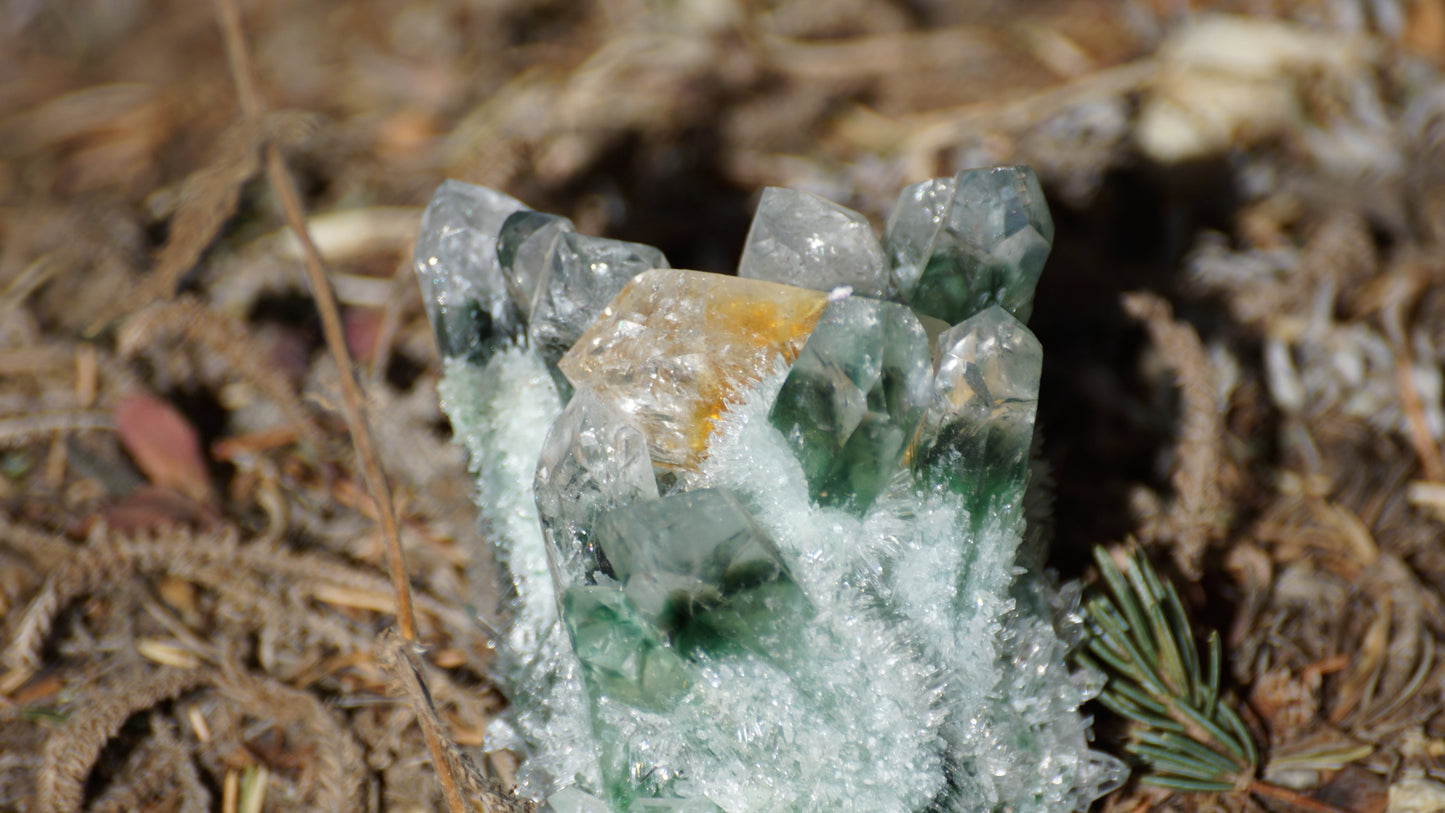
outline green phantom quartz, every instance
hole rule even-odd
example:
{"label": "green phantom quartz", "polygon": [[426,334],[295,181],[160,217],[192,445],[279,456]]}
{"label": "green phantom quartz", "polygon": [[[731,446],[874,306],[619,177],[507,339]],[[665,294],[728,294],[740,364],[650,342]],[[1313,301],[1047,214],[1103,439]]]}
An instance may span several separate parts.
{"label": "green phantom quartz", "polygon": [[657,711],[666,711],[687,691],[690,681],[685,665],[654,624],[644,617],[621,590],[613,586],[580,586],[567,589],[562,596],[562,613],[586,679],[594,693],[600,692],[636,707]]}
{"label": "green phantom quartz", "polygon": [[931,399],[928,346],[924,328],[912,311],[901,305],[860,297],[847,297],[831,301],[788,375],[770,413],[770,421],[785,436],[801,463],[814,501],[827,506],[845,506],[862,515],[894,477]]}
{"label": "green phantom quartz", "polygon": [[926,419],[924,436],[915,463],[926,485],[940,486],[966,497],[977,520],[991,500],[1018,498],[1025,487],[1042,366],[1042,348],[1035,335],[1021,322],[999,306],[991,306],[939,335],[936,346],[935,398]]}
{"label": "green phantom quartz", "polygon": [[784,611],[797,612],[805,605],[773,541],[732,494],[722,489],[699,489],[619,508],[604,514],[597,522],[595,540],[637,611],[686,648],[712,645],[724,640],[767,647],[773,618]]}
{"label": "green phantom quartz", "polygon": [[1030,315],[1035,287],[1052,245],[1054,225],[1035,174],[1026,166],[965,170],[950,178],[939,178],[914,184],[903,191],[888,222],[884,240],[901,299],[920,312],[954,324],[995,303],[1024,320]]}

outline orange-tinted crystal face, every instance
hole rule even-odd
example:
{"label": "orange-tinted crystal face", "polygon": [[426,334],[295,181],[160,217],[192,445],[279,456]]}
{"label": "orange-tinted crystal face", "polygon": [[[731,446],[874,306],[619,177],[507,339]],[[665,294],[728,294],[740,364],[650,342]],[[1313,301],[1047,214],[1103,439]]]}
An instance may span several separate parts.
{"label": "orange-tinted crystal face", "polygon": [[790,363],[797,357],[828,301],[822,292],[737,277],[674,269],[655,269],[633,279],[559,363],[562,370],[575,387],[592,389],[605,402],[635,420],[647,435],[654,464],[668,467],[697,468],[718,415],[781,360]]}

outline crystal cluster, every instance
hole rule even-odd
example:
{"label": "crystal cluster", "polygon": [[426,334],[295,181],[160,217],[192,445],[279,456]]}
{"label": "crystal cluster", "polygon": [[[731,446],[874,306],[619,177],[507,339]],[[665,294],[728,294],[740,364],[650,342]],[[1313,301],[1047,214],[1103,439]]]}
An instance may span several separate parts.
{"label": "crystal cluster", "polygon": [[1088,747],[1088,722],[1077,707],[1099,690],[1097,676],[1069,671],[1063,659],[1078,630],[1070,590],[1056,591],[1020,551],[1042,354],[1024,322],[1052,236],[1052,222],[1031,169],[1001,166],[918,183],[902,193],[881,242],[862,215],[810,194],[784,189],[765,190],[736,277],[671,269],[656,248],[577,234],[569,220],[534,212],[501,193],[448,180],[425,214],[415,263],[446,366],[441,400],[476,472],[482,519],[514,591],[497,671],[513,705],[489,730],[488,746],[521,752],[520,790],[561,813],[648,811],[1063,811],[1081,808],[1122,780],[1123,766]]}

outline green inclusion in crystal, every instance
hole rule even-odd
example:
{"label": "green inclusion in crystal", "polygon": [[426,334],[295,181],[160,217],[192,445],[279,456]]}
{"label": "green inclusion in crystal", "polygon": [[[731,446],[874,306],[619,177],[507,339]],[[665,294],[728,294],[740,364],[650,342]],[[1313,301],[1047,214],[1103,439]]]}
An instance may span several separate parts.
{"label": "green inclusion in crystal", "polygon": [[774,543],[730,492],[719,489],[702,489],[618,508],[599,517],[593,537],[638,613],[675,640],[684,652],[697,647],[707,650],[730,645],[767,649],[779,643],[772,633],[779,616],[806,610],[806,601],[788,572]]}
{"label": "green inclusion in crystal", "polygon": [[964,170],[951,178],[938,178],[912,185],[903,191],[888,221],[884,242],[902,299],[920,312],[955,324],[994,303],[1025,321],[1031,313],[1033,292],[1052,245],[1054,225],[1033,169],[1023,166]]}
{"label": "green inclusion in crystal", "polygon": [[638,612],[621,589],[611,586],[580,586],[567,589],[562,598],[562,611],[575,651],[594,694],[601,693],[632,706],[657,711],[667,711],[685,694],[690,684],[687,667],[674,650],[669,647],[658,629]]}
{"label": "green inclusion in crystal", "polygon": [[931,400],[928,346],[924,329],[912,311],[901,305],[860,297],[849,297],[831,301],[788,375],[771,410],[770,421],[784,436],[803,466],[812,499],[825,506],[843,506],[860,515],[867,511],[898,469]]}
{"label": "green inclusion in crystal", "polygon": [[1042,345],[1023,323],[998,306],[991,306],[940,335],[936,347],[938,353],[934,401],[926,419],[923,439],[915,462],[926,484],[943,487],[968,499],[976,519],[994,500],[1012,500],[1021,495],[1028,476],[1028,463],[1042,367]]}

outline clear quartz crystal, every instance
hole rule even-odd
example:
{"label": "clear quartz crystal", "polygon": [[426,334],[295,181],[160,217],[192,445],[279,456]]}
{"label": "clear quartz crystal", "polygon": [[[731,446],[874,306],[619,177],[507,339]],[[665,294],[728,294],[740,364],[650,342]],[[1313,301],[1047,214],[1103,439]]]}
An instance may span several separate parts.
{"label": "clear quartz crystal", "polygon": [[414,256],[417,277],[442,356],[482,361],[500,342],[521,334],[524,322],[509,295],[496,254],[497,235],[508,216],[527,207],[501,192],[449,179],[440,185],[424,212]]}
{"label": "clear quartz crystal", "polygon": [[898,304],[851,296],[832,300],[786,379],[770,414],[770,420],[785,436],[802,463],[813,498],[824,505],[846,506],[863,514],[893,478],[931,399],[928,348],[924,329],[912,311]]}
{"label": "clear quartz crystal", "polygon": [[640,428],[585,389],[576,394],[550,430],[539,459],[534,489],[549,561],[555,582],[562,588],[596,583],[596,571],[603,566],[591,537],[598,517],[606,511],[640,500],[657,499],[659,495],[645,436]]}
{"label": "clear quartz crystal", "polygon": [[942,486],[967,499],[977,514],[994,498],[1021,495],[1026,482],[1042,366],[1042,347],[1031,331],[1001,307],[991,306],[938,336],[934,395],[916,464],[927,483]]}
{"label": "clear quartz crystal", "polygon": [[554,215],[530,211],[521,211],[510,215],[500,229],[496,245],[496,255],[503,270],[508,292],[525,319],[531,321],[537,300],[545,289],[545,281],[551,270],[558,243],[564,234],[575,232],[570,219]]}
{"label": "clear quartz crystal", "polygon": [[1035,174],[1030,168],[1016,166],[965,170],[950,178],[938,178],[912,185],[902,192],[888,222],[884,241],[901,299],[920,312],[955,324],[993,303],[1026,320],[1031,312],[1033,292],[1052,245],[1054,225]]}
{"label": "clear quartz crystal", "polygon": [[650,269],[669,267],[666,259],[659,249],[641,244],[568,232],[561,235],[553,250],[549,272],[541,284],[530,313],[529,338],[550,359],[557,360],[581,337],[585,330],[633,277]]}
{"label": "clear quartz crystal", "polygon": [[764,190],[745,244],[738,271],[740,277],[765,280],[824,291],[846,286],[858,295],[885,298],[892,291],[887,262],[878,239],[868,221],[859,213],[810,193],[785,188],[769,187]]}

